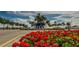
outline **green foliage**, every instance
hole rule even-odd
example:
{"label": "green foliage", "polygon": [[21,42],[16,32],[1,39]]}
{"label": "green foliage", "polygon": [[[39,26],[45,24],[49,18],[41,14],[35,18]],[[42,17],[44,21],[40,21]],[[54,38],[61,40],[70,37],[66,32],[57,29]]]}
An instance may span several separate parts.
{"label": "green foliage", "polygon": [[27,27],[27,25],[18,23],[8,20],[10,19],[1,18],[0,16],[0,23],[3,24],[8,24],[12,26],[13,28],[13,25],[20,26]]}
{"label": "green foliage", "polygon": [[57,37],[56,42],[60,45],[64,42],[63,39],[59,38],[58,39]]}
{"label": "green foliage", "polygon": [[79,47],[79,43],[77,43],[77,47]]}
{"label": "green foliage", "polygon": [[62,46],[65,47],[72,47],[72,44],[71,44],[67,42],[65,43],[63,43]]}

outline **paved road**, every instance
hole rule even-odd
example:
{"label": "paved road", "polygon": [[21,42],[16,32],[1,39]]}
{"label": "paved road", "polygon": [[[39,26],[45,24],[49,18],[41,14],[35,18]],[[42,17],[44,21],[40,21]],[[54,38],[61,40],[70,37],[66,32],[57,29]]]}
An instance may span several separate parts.
{"label": "paved road", "polygon": [[[9,41],[13,40],[13,39],[17,40],[18,39],[20,38],[27,33],[31,31],[23,30],[0,30],[0,46],[4,44]],[[16,38],[17,38],[17,39],[16,39]]]}

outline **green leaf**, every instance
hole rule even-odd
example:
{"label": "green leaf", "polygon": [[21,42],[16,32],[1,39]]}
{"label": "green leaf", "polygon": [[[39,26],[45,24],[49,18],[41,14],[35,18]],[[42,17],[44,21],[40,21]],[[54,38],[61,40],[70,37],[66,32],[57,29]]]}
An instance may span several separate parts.
{"label": "green leaf", "polygon": [[73,39],[67,36],[64,38],[67,40],[71,40]]}
{"label": "green leaf", "polygon": [[71,44],[67,42],[62,45],[64,47],[72,47],[72,44]]}
{"label": "green leaf", "polygon": [[43,43],[46,41],[42,40],[40,41]]}
{"label": "green leaf", "polygon": [[79,47],[79,43],[77,43],[77,47]]}
{"label": "green leaf", "polygon": [[63,39],[59,38],[57,38],[56,41],[58,44],[62,44],[63,43]]}
{"label": "green leaf", "polygon": [[73,44],[76,43],[72,40],[70,40],[69,43]]}
{"label": "green leaf", "polygon": [[48,43],[50,43],[50,40],[47,40]]}

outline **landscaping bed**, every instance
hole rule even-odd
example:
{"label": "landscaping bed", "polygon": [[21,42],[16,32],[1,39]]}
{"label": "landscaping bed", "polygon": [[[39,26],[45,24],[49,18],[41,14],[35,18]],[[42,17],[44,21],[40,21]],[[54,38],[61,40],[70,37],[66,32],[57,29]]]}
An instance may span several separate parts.
{"label": "landscaping bed", "polygon": [[29,33],[25,35],[21,38],[20,38],[18,42],[14,42],[12,45],[12,47],[79,47],[79,30],[58,30],[54,31],[34,31]]}

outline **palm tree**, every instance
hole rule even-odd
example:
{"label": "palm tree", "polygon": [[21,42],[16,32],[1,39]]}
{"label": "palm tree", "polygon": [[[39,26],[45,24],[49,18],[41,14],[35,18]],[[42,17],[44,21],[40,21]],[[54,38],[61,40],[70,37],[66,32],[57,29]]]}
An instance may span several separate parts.
{"label": "palm tree", "polygon": [[4,29],[6,22],[7,21],[3,18],[0,18],[0,23],[3,24],[3,29]]}
{"label": "palm tree", "polygon": [[57,26],[57,22],[55,20],[54,25]]}
{"label": "palm tree", "polygon": [[65,25],[65,22],[62,22],[62,25]]}
{"label": "palm tree", "polygon": [[52,26],[54,25],[49,23],[51,22],[47,19],[47,17],[43,15],[40,15],[40,13],[38,13],[34,20],[35,21],[29,21],[29,22],[31,25],[31,27],[34,26],[37,28],[35,29],[40,29],[38,28],[42,29],[43,27],[43,30],[46,23],[48,26]]}
{"label": "palm tree", "polygon": [[47,20],[46,23],[47,23],[49,27],[53,26],[51,25],[49,20]]}
{"label": "palm tree", "polygon": [[8,27],[9,23],[10,25],[10,21],[5,19],[6,22],[4,23],[8,26],[6,28],[9,29],[9,25]]}
{"label": "palm tree", "polygon": [[10,22],[9,24],[13,27],[11,28],[12,30],[15,23],[11,21]]}
{"label": "palm tree", "polygon": [[36,20],[37,22],[35,25],[37,29],[40,29],[44,28],[45,24],[44,20],[45,22],[47,18],[45,16],[41,15],[40,14],[39,12],[35,18],[35,22]]}
{"label": "palm tree", "polygon": [[72,23],[68,22],[65,24],[67,25],[67,29],[70,30],[71,24]]}
{"label": "palm tree", "polygon": [[3,24],[3,20],[4,19],[0,18],[0,24]]}

